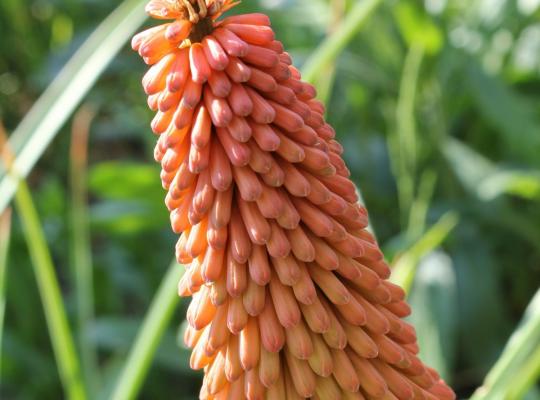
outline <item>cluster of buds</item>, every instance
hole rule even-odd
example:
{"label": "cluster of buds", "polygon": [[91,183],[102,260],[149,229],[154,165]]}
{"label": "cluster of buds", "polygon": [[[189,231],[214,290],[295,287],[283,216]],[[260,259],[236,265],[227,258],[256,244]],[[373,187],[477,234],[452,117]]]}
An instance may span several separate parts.
{"label": "cluster of buds", "polygon": [[153,18],[172,20],[136,35],[131,44],[151,67],[142,80],[150,108],[157,113],[150,126],[158,138],[154,157],[162,166],[161,178],[174,232],[181,234],[175,249],[178,261],[187,267],[178,287],[180,296],[193,296],[186,316],[189,323],[184,340],[192,349],[191,368],[205,370],[200,399],[323,399],[454,399],[454,394],[434,370],[420,362],[414,328],[402,319],[411,313],[403,290],[387,280],[391,272],[373,236],[367,231],[368,215],[360,204],[332,127],[324,119],[325,107],[317,99],[314,87],[305,82],[271,29],[269,18],[261,13],[219,17],[235,4],[230,0],[151,0],[146,9]]}

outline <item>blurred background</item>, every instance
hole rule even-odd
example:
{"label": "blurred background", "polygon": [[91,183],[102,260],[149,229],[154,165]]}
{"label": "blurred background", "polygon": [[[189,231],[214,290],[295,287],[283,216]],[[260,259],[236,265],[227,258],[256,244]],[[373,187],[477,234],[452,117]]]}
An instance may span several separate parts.
{"label": "blurred background", "polygon": [[[424,360],[437,368],[462,398],[469,397],[485,380],[540,285],[540,0],[367,0],[373,9],[359,23],[336,60],[309,75],[328,104],[328,118],[345,147],[345,157],[370,213],[372,226],[396,272],[394,279],[408,288]],[[175,236],[171,233],[157,166],[153,159],[154,136],[148,127],[151,117],[140,82],[146,67],[125,42],[131,31],[117,38],[123,46],[66,121],[27,179],[51,255],[70,323],[93,390],[91,399],[108,398],[138,329],[174,254]],[[72,55],[121,1],[95,0],[1,0],[0,5],[0,117],[9,136]],[[22,229],[20,214],[14,211],[7,260],[0,300],[5,302],[0,371],[0,397],[4,399],[58,399],[64,396],[28,248],[28,232]],[[275,31],[298,66],[313,67],[311,56],[327,35],[340,30],[361,1],[333,0],[245,0],[235,11],[265,11],[271,16]],[[175,309],[137,399],[196,399],[200,375],[189,370],[189,354],[178,339],[188,301],[181,301]],[[527,384],[513,392],[513,398],[540,399],[533,386],[540,370],[540,327],[538,301],[529,305],[525,346],[518,364],[499,368],[501,374],[528,378]],[[131,8],[140,7],[141,1],[127,0]],[[3,244],[9,236],[4,228]]]}

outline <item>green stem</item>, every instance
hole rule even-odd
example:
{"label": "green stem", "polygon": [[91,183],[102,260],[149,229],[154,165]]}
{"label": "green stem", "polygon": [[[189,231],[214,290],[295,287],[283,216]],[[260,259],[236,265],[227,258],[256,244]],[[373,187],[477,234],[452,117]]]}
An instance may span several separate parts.
{"label": "green stem", "polygon": [[85,390],[81,375],[79,363],[62,298],[60,288],[56,277],[51,255],[47,245],[37,212],[33,203],[29,189],[25,181],[20,181],[15,198],[16,207],[23,227],[32,262],[52,344],[66,398],[70,400],[81,400],[86,399]]}
{"label": "green stem", "polygon": [[142,385],[160,341],[173,315],[175,307],[179,301],[177,290],[177,283],[184,273],[184,269],[174,260],[171,264],[154,298],[140,330],[131,349],[127,360],[122,370],[121,374],[113,391],[112,400],[130,400],[136,397]]}
{"label": "green stem", "polygon": [[303,79],[309,82],[313,82],[317,76],[319,76],[326,66],[333,62],[360,29],[371,14],[382,2],[382,0],[364,0],[356,3],[348,13],[345,19],[338,28],[329,36],[322,43],[305,63],[302,69],[303,73]]}
{"label": "green stem", "polygon": [[[11,210],[7,209],[4,213],[0,215],[0,363],[2,359],[1,355],[4,317],[5,313],[6,299],[6,294],[5,290],[6,286],[6,278],[8,263],[8,255],[11,227]],[[1,369],[0,367],[0,387],[1,385]]]}
{"label": "green stem", "polygon": [[99,385],[99,370],[97,352],[89,336],[90,329],[94,321],[94,307],[92,261],[87,200],[87,147],[90,124],[94,114],[93,110],[85,106],[74,116],[71,149],[70,181],[72,202],[71,207],[72,255],[77,311],[77,326],[78,340],[85,379],[89,393],[89,397],[93,398]]}

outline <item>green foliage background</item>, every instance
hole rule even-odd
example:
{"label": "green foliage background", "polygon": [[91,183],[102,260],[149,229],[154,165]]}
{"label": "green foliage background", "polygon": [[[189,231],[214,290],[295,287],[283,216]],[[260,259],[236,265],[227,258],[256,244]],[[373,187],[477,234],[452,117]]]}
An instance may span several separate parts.
{"label": "green foliage background", "polygon": [[[462,398],[469,396],[483,381],[540,285],[540,0],[389,0],[380,2],[337,60],[311,76],[328,105],[328,118],[345,147],[345,157],[370,212],[372,226],[388,258],[399,269],[395,278],[409,287],[423,358],[438,368]],[[90,118],[89,171],[76,169],[70,162],[71,135],[85,129],[69,119],[27,179],[52,253],[71,326],[86,326],[84,336],[99,353],[94,399],[108,397],[147,309],[173,255],[175,238],[170,229],[153,153],[155,138],[148,127],[151,118],[140,83],[145,66],[126,44],[85,98],[81,118]],[[2,0],[0,7],[0,117],[8,132],[13,131],[38,97],[78,47],[118,3],[102,0]],[[15,213],[5,279],[6,309],[2,340],[0,394],[1,399],[60,399],[63,394],[21,224]],[[355,0],[245,0],[234,12],[263,11],[271,16],[275,31],[299,67],[307,61],[326,35],[338,29],[356,4]],[[193,399],[198,390],[200,375],[189,370],[189,354],[178,339],[188,301],[182,301],[164,335],[139,399]],[[91,246],[95,319],[76,325],[78,316],[75,263],[78,246]],[[73,228],[88,211],[89,238],[78,244]],[[88,189],[88,208],[77,209],[77,195]],[[529,362],[533,383],[540,363]],[[540,346],[540,335],[537,331],[533,348]],[[540,398],[533,389],[528,398]]]}

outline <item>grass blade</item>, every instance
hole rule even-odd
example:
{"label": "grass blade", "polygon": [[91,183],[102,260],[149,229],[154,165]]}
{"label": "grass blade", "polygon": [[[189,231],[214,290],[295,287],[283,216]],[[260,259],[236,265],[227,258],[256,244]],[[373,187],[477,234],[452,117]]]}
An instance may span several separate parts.
{"label": "grass blade", "polygon": [[516,376],[509,391],[508,398],[512,400],[517,400],[524,399],[529,390],[537,383],[540,376],[540,345],[538,347],[523,366],[520,371]]}
{"label": "grass blade", "polygon": [[405,226],[410,217],[409,213],[415,196],[414,190],[415,186],[417,167],[417,132],[414,111],[421,65],[424,55],[424,46],[417,44],[413,44],[409,50],[405,59],[396,110],[396,119],[397,131],[390,150],[396,155],[392,158],[396,164],[394,167],[397,183],[399,203],[403,224]]}
{"label": "grass blade", "polygon": [[419,355],[424,362],[437,370],[446,381],[451,381],[457,342],[458,312],[457,282],[452,259],[445,253],[439,250],[435,250],[421,260],[414,280],[414,284],[409,299],[411,306],[415,311],[410,317],[410,322],[416,327],[418,338],[418,344],[421,349]]}
{"label": "grass blade", "polygon": [[93,279],[91,247],[89,227],[87,181],[87,153],[89,131],[91,122],[94,116],[94,111],[88,106],[83,106],[76,114],[73,121],[70,155],[71,219],[71,229],[72,239],[71,244],[77,311],[77,331],[83,371],[89,392],[89,396],[93,398],[99,384],[99,370],[96,350],[88,336],[94,321]]}
{"label": "grass blade", "polygon": [[394,266],[391,278],[391,281],[401,286],[408,293],[412,285],[418,264],[422,257],[423,257],[441,245],[451,232],[456,226],[459,220],[458,216],[455,212],[449,211],[442,216],[432,227],[425,232],[423,236],[419,239],[404,253],[400,255]]}
{"label": "grass blade", "polygon": [[3,151],[0,155],[8,173],[19,182],[15,197],[15,204],[29,251],[41,301],[43,308],[60,378],[63,386],[66,398],[70,400],[87,400],[86,391],[83,379],[81,375],[80,365],[74,343],[61,293],[60,286],[56,276],[55,269],[42,226],[29,189],[25,181],[13,167],[13,156],[9,147],[6,142],[7,135],[0,123],[0,147]]}
{"label": "grass blade", "polygon": [[329,64],[334,61],[363,25],[368,18],[382,2],[382,0],[363,0],[355,4],[352,9],[347,12],[347,16],[338,28],[329,36],[322,43],[305,63],[302,69],[303,73],[303,79],[309,82],[313,82]]}
{"label": "grass blade", "polygon": [[29,189],[25,181],[20,181],[16,194],[15,203],[17,211],[22,223],[26,241],[28,246],[45,314],[54,352],[63,386],[68,400],[79,400],[86,399],[85,391],[79,363],[62,298],[51,255],[47,245],[37,212],[33,203]]}
{"label": "grass blade", "polygon": [[[11,210],[7,209],[4,213],[0,215],[0,362],[1,362],[2,337],[6,300],[6,295],[5,291],[6,285],[6,280],[8,261],[8,252],[10,240],[11,226]],[[1,365],[0,363],[0,382],[1,384]]]}
{"label": "grass blade", "polygon": [[[9,146],[15,154],[13,167],[18,173],[20,177],[26,177],[64,123],[116,54],[145,18],[143,7],[145,0],[125,0],[92,34],[74,55],[29,111],[10,137]],[[15,193],[17,186],[17,181],[11,174],[4,173],[0,181],[0,213],[5,209]]]}
{"label": "grass blade", "polygon": [[[512,389],[514,384],[520,380],[520,375],[530,355],[536,352],[540,344],[540,288],[529,304],[521,323],[511,336],[506,345],[500,357],[486,377],[483,385],[477,389],[470,400],[477,400],[501,398],[505,398]],[[529,373],[538,371],[538,365],[536,365],[536,370],[532,369]],[[537,353],[532,356],[537,358]],[[519,390],[525,389],[520,386]]]}
{"label": "grass blade", "polygon": [[119,380],[118,380],[111,397],[112,400],[128,400],[136,398],[149,368],[160,341],[172,317],[175,308],[179,300],[177,292],[177,283],[185,271],[174,259],[170,265],[154,298],[140,330],[131,349],[127,360],[122,370]]}

